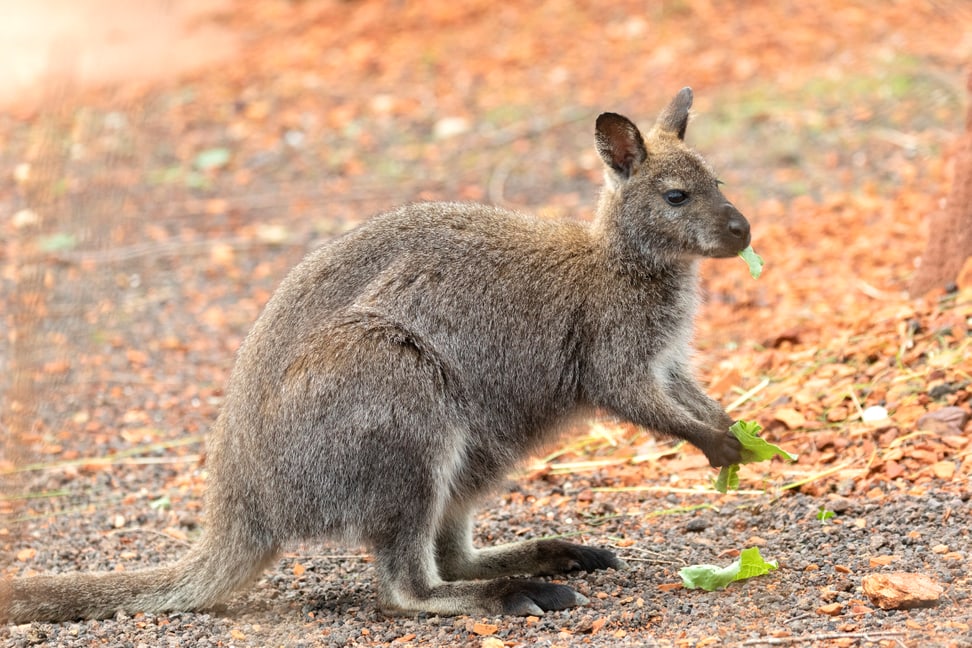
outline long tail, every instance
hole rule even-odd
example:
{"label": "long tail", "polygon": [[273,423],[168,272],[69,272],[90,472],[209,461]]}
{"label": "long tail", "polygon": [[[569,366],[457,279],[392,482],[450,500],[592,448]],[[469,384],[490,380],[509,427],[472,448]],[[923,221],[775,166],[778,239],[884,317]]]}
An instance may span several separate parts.
{"label": "long tail", "polygon": [[69,620],[110,618],[119,610],[129,613],[179,611],[207,608],[226,598],[229,594],[256,579],[277,554],[277,547],[245,533],[240,529],[210,531],[180,560],[168,566],[129,572],[105,572],[44,575],[0,581],[0,622],[21,623],[36,621],[56,622]]}

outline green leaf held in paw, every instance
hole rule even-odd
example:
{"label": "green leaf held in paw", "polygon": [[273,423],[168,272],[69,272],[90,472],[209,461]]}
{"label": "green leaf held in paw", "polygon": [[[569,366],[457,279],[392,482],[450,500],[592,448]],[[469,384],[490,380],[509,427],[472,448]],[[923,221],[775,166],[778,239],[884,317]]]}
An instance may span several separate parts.
{"label": "green leaf held in paw", "polygon": [[702,588],[707,591],[712,591],[724,588],[732,582],[747,579],[765,574],[778,568],[777,561],[765,561],[760,554],[758,547],[752,547],[742,551],[738,559],[726,567],[705,564],[689,566],[681,569],[679,573],[685,588],[692,589]]}
{"label": "green leaf held in paw", "polygon": [[737,254],[747,263],[751,275],[755,280],[760,277],[764,263],[763,259],[755,252],[751,245]]}
{"label": "green leaf held in paw", "polygon": [[777,446],[766,441],[757,435],[763,429],[757,422],[740,420],[733,424],[730,429],[742,445],[742,463],[751,463],[769,460],[777,456],[789,461],[795,461],[797,456],[787,452]]}
{"label": "green leaf held in paw", "polygon": [[718,492],[725,493],[729,490],[737,490],[739,487],[739,479],[738,474],[739,468],[739,464],[733,464],[731,465],[722,467],[717,478],[714,487]]}
{"label": "green leaf held in paw", "polygon": [[[795,461],[797,456],[787,452],[779,447],[764,440],[758,434],[762,428],[757,422],[739,420],[729,428],[742,445],[741,456],[741,463],[752,463],[769,460],[777,456],[789,461]],[[722,467],[714,485],[715,489],[724,494],[729,490],[738,488],[738,474],[739,464],[734,464]]]}

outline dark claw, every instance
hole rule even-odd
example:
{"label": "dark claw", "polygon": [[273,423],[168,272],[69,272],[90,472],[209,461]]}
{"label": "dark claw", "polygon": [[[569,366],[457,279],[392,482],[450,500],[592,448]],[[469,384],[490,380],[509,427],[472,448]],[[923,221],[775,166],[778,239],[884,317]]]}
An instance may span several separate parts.
{"label": "dark claw", "polygon": [[539,575],[546,575],[579,571],[591,572],[610,568],[620,570],[628,566],[609,550],[575,544],[560,540],[545,540],[538,543],[537,552],[541,558],[540,562],[546,564],[546,568],[541,570]]}
{"label": "dark claw", "polygon": [[504,587],[499,596],[504,614],[527,616],[532,615],[537,616],[546,611],[556,611],[587,604],[588,599],[567,586],[537,581],[521,580],[511,580],[506,582]]}

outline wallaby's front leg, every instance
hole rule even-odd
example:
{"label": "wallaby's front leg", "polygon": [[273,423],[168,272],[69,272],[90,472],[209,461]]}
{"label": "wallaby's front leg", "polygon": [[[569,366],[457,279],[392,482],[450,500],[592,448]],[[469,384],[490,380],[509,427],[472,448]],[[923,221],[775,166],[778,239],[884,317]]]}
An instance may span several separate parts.
{"label": "wallaby's front leg", "polygon": [[615,384],[614,389],[609,389],[598,403],[625,419],[659,433],[687,440],[703,451],[712,466],[718,467],[740,462],[741,444],[728,429],[728,425],[722,426],[726,419],[720,417],[719,421],[702,421],[689,409],[681,404],[670,392],[669,386],[653,379],[644,381],[629,381],[623,384]]}
{"label": "wallaby's front leg", "polygon": [[728,429],[732,422],[730,417],[719,407],[714,411],[698,412],[707,418],[699,419],[693,409],[706,401],[691,399],[691,408],[682,404],[679,399],[672,397],[669,390],[655,384],[647,392],[650,396],[643,424],[656,431],[687,440],[700,449],[714,468],[741,462],[741,445],[734,435]]}
{"label": "wallaby's front leg", "polygon": [[721,404],[707,395],[687,370],[682,367],[670,369],[669,374],[668,389],[676,401],[686,408],[699,420],[711,424],[714,428],[727,429],[736,421],[724,410]]}
{"label": "wallaby's front leg", "polygon": [[550,575],[610,568],[621,569],[627,565],[612,552],[605,549],[584,546],[557,539],[545,539],[524,541],[480,549],[474,548],[472,541],[472,529],[471,508],[466,502],[455,502],[439,524],[436,542],[436,558],[440,575],[444,580],[486,579],[520,575]]}

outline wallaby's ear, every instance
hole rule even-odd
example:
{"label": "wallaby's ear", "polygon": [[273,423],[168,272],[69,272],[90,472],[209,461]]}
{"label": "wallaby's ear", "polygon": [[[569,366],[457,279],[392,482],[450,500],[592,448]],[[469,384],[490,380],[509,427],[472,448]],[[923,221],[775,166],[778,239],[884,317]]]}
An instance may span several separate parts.
{"label": "wallaby's ear", "polygon": [[684,139],[689,116],[689,111],[693,101],[693,93],[690,87],[685,87],[679,92],[667,107],[660,115],[656,123],[656,129],[676,135],[680,141]]}
{"label": "wallaby's ear", "polygon": [[604,163],[612,169],[623,178],[629,178],[636,167],[643,163],[647,156],[645,145],[641,134],[636,125],[623,116],[613,113],[603,113],[597,118],[595,137],[597,150]]}

